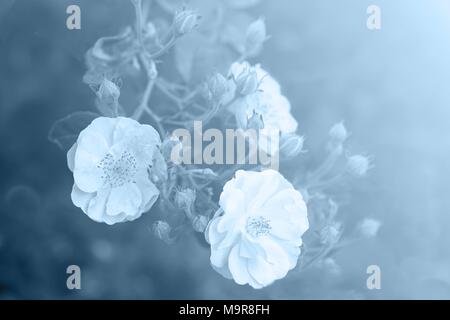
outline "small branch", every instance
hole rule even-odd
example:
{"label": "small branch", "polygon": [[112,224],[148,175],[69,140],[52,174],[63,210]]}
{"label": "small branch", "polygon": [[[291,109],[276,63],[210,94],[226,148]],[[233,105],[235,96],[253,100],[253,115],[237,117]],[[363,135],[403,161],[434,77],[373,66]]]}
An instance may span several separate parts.
{"label": "small branch", "polygon": [[213,106],[213,107],[207,114],[202,117],[204,118],[200,120],[204,122],[203,123],[204,125],[208,123],[210,120],[214,118],[219,110],[221,105],[219,103],[215,103]]}
{"label": "small branch", "polygon": [[183,102],[181,98],[178,97],[169,90],[162,82],[158,80],[156,83],[156,87],[170,99],[175,103],[179,110],[183,109],[183,105],[182,107]]}
{"label": "small branch", "polygon": [[138,42],[141,47],[143,46],[143,42],[142,31],[143,27],[142,14],[142,1],[140,0],[132,0],[132,2],[135,8],[136,22],[136,30]]}
{"label": "small branch", "polygon": [[152,92],[154,87],[155,81],[157,79],[149,79],[149,81],[145,89],[141,102],[137,108],[136,109],[132,117],[133,119],[138,120],[141,118],[146,108],[148,108],[148,103]]}
{"label": "small branch", "polygon": [[317,180],[312,183],[310,182],[306,185],[306,189],[321,188],[321,187],[326,188],[331,186],[338,182],[340,179],[344,177],[344,173],[340,173],[328,179],[322,180]]}
{"label": "small branch", "polygon": [[170,119],[163,119],[164,123],[171,125],[184,127],[188,124],[187,123],[183,121],[179,121]]}
{"label": "small branch", "polygon": [[162,119],[157,115],[147,106],[144,109],[144,110],[153,120],[159,132],[162,139],[166,136],[166,134],[165,130],[161,124]]}
{"label": "small branch", "polygon": [[158,51],[150,55],[151,59],[155,59],[161,56],[166,53],[169,49],[173,47],[176,42],[177,38],[174,36],[171,37],[171,38],[165,46]]}

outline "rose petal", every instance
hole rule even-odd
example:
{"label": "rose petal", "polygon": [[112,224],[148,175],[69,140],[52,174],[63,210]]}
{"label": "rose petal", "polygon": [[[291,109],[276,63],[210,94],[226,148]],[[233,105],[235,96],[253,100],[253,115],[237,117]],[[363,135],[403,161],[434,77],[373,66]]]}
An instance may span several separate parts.
{"label": "rose petal", "polygon": [[106,204],[110,193],[110,189],[102,189],[97,192],[95,196],[90,202],[87,210],[85,213],[93,220],[97,222],[103,222],[104,219],[103,219],[106,208]]}
{"label": "rose petal", "polygon": [[137,181],[137,184],[141,192],[142,198],[142,203],[140,209],[140,211],[145,212],[151,209],[154,204],[157,200],[159,196],[160,193],[158,189],[151,181],[146,178],[145,179],[144,181],[140,180]]}
{"label": "rose petal", "polygon": [[125,212],[126,215],[135,216],[139,211],[140,206],[142,202],[142,197],[141,193],[139,189],[135,183],[127,183],[123,185],[112,189],[107,204],[106,209],[106,213],[111,216],[115,216]]}
{"label": "rose petal", "polygon": [[232,248],[228,260],[228,267],[231,274],[236,283],[240,284],[241,285],[246,284],[250,281],[250,277],[247,270],[247,262],[245,258],[241,258],[239,255],[239,250],[237,245]]}
{"label": "rose petal", "polygon": [[87,212],[90,201],[95,197],[95,193],[88,193],[84,192],[77,187],[74,183],[71,195],[71,199],[75,206],[76,206],[82,209],[82,211],[86,213]]}
{"label": "rose petal", "polygon": [[67,153],[67,163],[68,167],[72,172],[74,171],[75,163],[75,156],[77,147],[77,143],[74,143],[72,147],[71,147]]}
{"label": "rose petal", "polygon": [[93,156],[82,149],[81,150],[78,146],[75,157],[74,178],[75,182],[79,188],[81,190],[85,192],[95,192],[99,190],[103,185],[104,181],[102,177],[103,173],[102,169],[97,165],[102,159],[95,156]]}

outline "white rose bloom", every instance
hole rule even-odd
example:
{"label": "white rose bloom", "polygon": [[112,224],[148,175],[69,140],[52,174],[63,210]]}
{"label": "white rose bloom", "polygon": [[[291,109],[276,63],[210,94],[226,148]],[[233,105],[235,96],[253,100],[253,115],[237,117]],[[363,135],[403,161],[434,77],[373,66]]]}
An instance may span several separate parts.
{"label": "white rose bloom", "polygon": [[307,215],[307,208],[301,194],[277,171],[271,170],[261,172],[241,171],[236,172],[235,178],[225,184],[219,203],[224,213],[211,220],[205,233],[207,241],[211,244],[211,263],[214,269],[226,278],[231,278],[240,285],[248,284],[256,289],[270,285],[273,281],[285,277],[288,272],[296,266],[302,243],[302,236],[309,227]]}
{"label": "white rose bloom", "polygon": [[71,196],[73,203],[80,208],[93,220],[99,222],[104,222],[110,225],[120,222],[135,220],[152,207],[159,195],[159,191],[149,178],[149,169],[153,164],[154,158],[159,150],[161,143],[159,135],[155,129],[148,125],[141,125],[137,121],[124,117],[113,118],[99,117],[81,132],[76,142],[69,151],[67,155],[68,165],[74,176],[74,184]]}
{"label": "white rose bloom", "polygon": [[266,71],[258,64],[253,67],[246,62],[236,62],[231,65],[229,73],[235,80],[243,74],[255,72],[259,85],[256,91],[239,99],[229,107],[230,111],[234,113],[239,127],[245,129],[247,126],[247,122],[252,116],[254,112],[262,117],[264,129],[260,131],[261,135],[259,145],[262,149],[271,154],[278,151],[278,149],[268,151],[270,132],[277,132],[282,135],[284,134],[293,133],[297,130],[298,123],[290,112],[291,106],[289,101],[281,92],[280,84]]}

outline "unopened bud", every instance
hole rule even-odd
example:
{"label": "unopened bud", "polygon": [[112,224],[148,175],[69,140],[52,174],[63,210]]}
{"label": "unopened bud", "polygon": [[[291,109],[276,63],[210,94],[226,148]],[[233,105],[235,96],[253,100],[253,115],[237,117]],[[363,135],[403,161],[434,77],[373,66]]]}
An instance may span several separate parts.
{"label": "unopened bud", "polygon": [[371,162],[369,158],[365,156],[361,155],[353,155],[348,158],[347,163],[347,168],[350,173],[358,177],[364,176],[371,167]]}
{"label": "unopened bud", "polygon": [[329,132],[330,137],[337,142],[343,142],[347,139],[349,135],[347,130],[342,121],[338,123],[337,123],[331,127],[330,131]]}
{"label": "unopened bud", "polygon": [[117,116],[121,114],[122,110],[119,104],[118,100],[120,96],[120,90],[118,86],[113,82],[103,77],[99,85],[91,85],[91,88],[95,91],[97,98],[95,102],[98,109],[103,115],[108,116]]}
{"label": "unopened bud", "polygon": [[304,137],[296,134],[284,134],[286,135],[282,135],[281,139],[280,150],[287,158],[293,158],[300,154],[303,150],[304,141]]}
{"label": "unopened bud", "polygon": [[336,222],[326,226],[322,229],[320,231],[320,242],[323,244],[327,244],[329,245],[334,244],[338,242],[341,236],[341,224]]}
{"label": "unopened bud", "polygon": [[152,166],[148,170],[149,177],[152,182],[157,185],[167,180],[168,178],[167,164],[165,159],[158,148],[154,151],[153,158],[153,162]]}
{"label": "unopened bud", "polygon": [[146,37],[147,36],[149,38],[155,38],[157,35],[157,29],[155,25],[151,22],[149,21],[145,27],[144,27],[143,31]]}
{"label": "unopened bud", "polygon": [[175,204],[181,209],[185,211],[188,215],[192,215],[192,209],[196,198],[196,194],[195,190],[188,188],[183,188],[185,189],[180,189],[176,192],[174,200],[175,200]]}
{"label": "unopened bud", "polygon": [[155,236],[159,239],[169,244],[173,242],[173,240],[170,235],[171,229],[170,225],[166,222],[161,220],[154,222],[152,226],[152,231]]}
{"label": "unopened bud", "polygon": [[175,32],[180,35],[183,35],[190,32],[195,28],[198,26],[198,22],[200,18],[200,17],[194,10],[190,10],[184,9],[183,10],[175,13],[173,24]]}
{"label": "unopened bud", "polygon": [[259,19],[250,24],[246,31],[245,44],[245,52],[246,56],[251,57],[256,55],[260,53],[262,49],[264,42],[267,40],[266,27],[264,19],[260,18]]}
{"label": "unopened bud", "polygon": [[247,119],[247,129],[253,129],[257,131],[258,131],[264,128],[264,123],[262,115],[261,115],[257,113],[253,110],[253,112],[252,116]]}
{"label": "unopened bud", "polygon": [[368,218],[365,218],[358,226],[359,231],[362,235],[368,238],[374,237],[377,235],[378,231],[381,226],[381,222],[377,220]]}
{"label": "unopened bud", "polygon": [[208,99],[217,103],[221,105],[225,104],[233,98],[229,96],[232,95],[228,81],[224,76],[219,73],[214,74],[207,82],[206,87],[206,94]]}
{"label": "unopened bud", "polygon": [[[175,159],[177,160],[181,159],[182,155],[181,152],[182,148],[182,144],[178,137],[174,135],[172,135],[164,140],[162,143],[161,148],[161,152],[163,156],[166,161],[171,161],[176,162]],[[174,154],[171,153],[176,153],[176,157]]]}
{"label": "unopened bud", "polygon": [[236,87],[236,92],[244,96],[254,93],[258,88],[259,84],[259,82],[256,71],[254,68],[247,65],[243,69],[241,73],[237,75],[235,79]]}
{"label": "unopened bud", "polygon": [[203,215],[198,215],[193,219],[192,224],[192,225],[195,231],[201,233],[205,231],[209,221],[207,217]]}
{"label": "unopened bud", "polygon": [[106,100],[117,101],[120,96],[120,90],[118,86],[116,84],[109,80],[105,78],[101,83],[99,88],[97,92],[96,93],[97,97],[102,100]]}
{"label": "unopened bud", "polygon": [[151,60],[146,63],[147,73],[150,79],[156,79],[158,75],[158,72],[154,60]]}

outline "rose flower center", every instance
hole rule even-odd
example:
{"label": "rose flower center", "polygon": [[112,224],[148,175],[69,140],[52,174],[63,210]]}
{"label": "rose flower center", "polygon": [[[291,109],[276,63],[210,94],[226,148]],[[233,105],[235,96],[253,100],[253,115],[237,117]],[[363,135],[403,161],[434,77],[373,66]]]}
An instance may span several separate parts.
{"label": "rose flower center", "polygon": [[270,221],[261,216],[257,217],[250,217],[247,219],[246,228],[247,233],[254,237],[258,237],[269,233],[271,228],[270,223]]}
{"label": "rose flower center", "polygon": [[122,186],[127,183],[134,182],[134,178],[137,171],[137,162],[135,157],[128,151],[124,151],[119,158],[115,158],[112,154],[108,153],[100,162],[97,166],[103,170],[102,178],[104,183],[108,185],[113,188]]}

